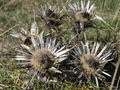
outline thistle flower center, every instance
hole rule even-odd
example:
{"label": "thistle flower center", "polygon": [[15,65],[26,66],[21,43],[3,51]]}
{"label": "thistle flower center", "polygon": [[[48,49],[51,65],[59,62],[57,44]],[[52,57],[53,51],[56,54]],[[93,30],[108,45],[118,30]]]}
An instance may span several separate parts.
{"label": "thistle flower center", "polygon": [[49,69],[51,66],[52,68],[53,62],[54,64],[55,58],[54,56],[50,51],[46,50],[37,50],[33,55],[31,60],[31,64],[33,67],[35,69],[39,71],[41,71]]}
{"label": "thistle flower center", "polygon": [[85,12],[81,13],[81,14],[83,18],[87,18],[89,21],[91,17],[92,16],[88,13],[86,12]]}
{"label": "thistle flower center", "polygon": [[32,44],[31,37],[27,37],[24,42],[24,44],[29,46],[30,45]]}
{"label": "thistle flower center", "polygon": [[88,74],[96,74],[98,69],[99,69],[100,65],[99,60],[96,56],[92,55],[84,54],[86,55],[83,55],[80,59],[80,64],[82,65],[82,69]]}
{"label": "thistle flower center", "polygon": [[84,23],[91,19],[91,15],[89,13],[85,12],[78,11],[77,13],[76,11],[75,18],[75,19],[82,23]]}
{"label": "thistle flower center", "polygon": [[51,17],[55,17],[54,11],[53,11],[49,9],[47,10],[46,11],[46,16]]}
{"label": "thistle flower center", "polygon": [[53,60],[52,62],[50,58],[47,54],[42,56],[41,56],[40,60],[41,59],[39,63],[40,64],[44,64],[45,68],[46,69],[50,68],[53,64]]}

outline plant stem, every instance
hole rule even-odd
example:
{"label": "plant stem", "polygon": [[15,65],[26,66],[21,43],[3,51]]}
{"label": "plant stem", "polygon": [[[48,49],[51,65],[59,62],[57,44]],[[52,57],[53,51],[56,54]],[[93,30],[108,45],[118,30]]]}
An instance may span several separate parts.
{"label": "plant stem", "polygon": [[117,62],[115,71],[113,77],[111,85],[109,90],[113,90],[112,89],[114,85],[115,80],[119,66],[120,62],[120,56]]}

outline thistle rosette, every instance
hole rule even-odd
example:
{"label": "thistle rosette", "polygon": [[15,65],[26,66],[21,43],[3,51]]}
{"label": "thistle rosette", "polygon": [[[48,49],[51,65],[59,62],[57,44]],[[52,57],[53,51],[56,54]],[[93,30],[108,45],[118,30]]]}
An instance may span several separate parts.
{"label": "thistle rosette", "polygon": [[[21,56],[15,56],[16,61],[17,60],[19,60],[22,62],[17,63],[23,67],[27,67],[28,66],[32,68],[31,70],[34,70],[34,75],[36,72],[36,76],[41,77],[41,76],[44,72],[44,74],[49,74],[46,72],[62,73],[62,72],[55,67],[54,66],[59,63],[63,61],[67,58],[67,54],[69,50],[70,49],[66,49],[65,46],[63,46],[61,47],[59,42],[57,43],[56,44],[56,39],[51,39],[51,37],[44,38],[43,35],[43,31],[39,36],[39,40],[40,41],[36,40],[35,39],[32,35],[31,38],[32,44],[34,48],[35,49],[32,49],[26,45],[25,44],[21,44],[21,45],[23,49],[23,51],[19,51],[25,55]],[[42,80],[45,81],[47,81],[47,79]]]}
{"label": "thistle rosette", "polygon": [[39,30],[37,26],[36,22],[33,22],[31,26],[31,27],[30,31],[26,30],[23,28],[21,28],[21,32],[20,33],[16,32],[15,31],[11,33],[11,36],[15,37],[19,39],[21,44],[24,44],[30,46],[32,44],[31,40],[31,36],[38,37],[40,31]]}
{"label": "thistle rosette", "polygon": [[68,11],[71,16],[71,17],[74,21],[78,28],[83,29],[92,25],[92,21],[97,19],[100,20],[101,20],[101,17],[97,16],[95,13],[96,8],[94,4],[90,5],[90,0],[88,0],[86,3],[85,0],[81,0],[81,4],[80,2],[70,3],[69,6],[69,10]]}
{"label": "thistle rosette", "polygon": [[58,28],[62,23],[63,12],[62,14],[63,10],[61,9],[60,9],[59,5],[56,5],[48,3],[46,5],[42,6],[41,5],[39,12],[40,10],[40,15],[42,19],[46,24],[49,28],[56,28],[57,27]]}
{"label": "thistle rosette", "polygon": [[84,45],[82,41],[81,44],[82,42],[82,50],[80,47],[76,47],[75,50],[75,56],[77,63],[77,69],[79,73],[78,79],[79,78],[80,80],[83,76],[87,81],[89,83],[93,81],[93,78],[96,82],[96,85],[99,86],[99,85],[98,81],[101,80],[101,81],[105,79],[105,75],[111,77],[111,75],[109,75],[104,69],[104,67],[109,61],[114,60],[110,58],[110,57],[112,53],[111,51],[107,49],[107,45],[105,45],[100,51],[100,44],[96,42],[94,42],[94,44],[92,48],[91,49],[91,45],[89,45],[89,42],[85,42],[85,43]]}

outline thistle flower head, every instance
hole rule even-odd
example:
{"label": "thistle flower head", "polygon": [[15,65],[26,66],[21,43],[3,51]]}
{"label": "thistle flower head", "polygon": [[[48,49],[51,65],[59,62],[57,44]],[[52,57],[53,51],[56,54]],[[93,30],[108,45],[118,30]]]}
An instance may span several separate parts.
{"label": "thistle flower head", "polygon": [[87,80],[89,82],[91,82],[91,79],[94,78],[95,78],[96,83],[97,87],[99,85],[98,83],[98,79],[100,79],[101,80],[105,78],[103,75],[104,74],[110,77],[110,75],[103,70],[104,67],[106,63],[107,63],[112,60],[114,60],[109,58],[112,53],[110,52],[112,51],[107,50],[107,45],[105,46],[100,50],[100,44],[96,42],[94,42],[94,44],[91,50],[89,43],[90,42],[86,42],[84,45],[81,41],[82,45],[82,49],[78,47],[75,48],[76,60],[77,58],[78,66],[78,71],[80,72],[79,77],[80,79],[83,75]]}
{"label": "thistle flower head", "polygon": [[25,30],[24,28],[21,28],[21,33],[13,32],[12,31],[11,36],[18,38],[19,38],[22,44],[28,45],[32,44],[31,40],[31,36],[36,36],[34,37],[38,36],[39,32],[39,30],[36,24],[36,22],[32,23],[30,31]]}
{"label": "thistle flower head", "polygon": [[62,20],[61,19],[63,10],[62,10],[57,6],[59,5],[53,5],[49,3],[45,4],[47,5],[41,6],[41,7],[39,11],[40,11],[41,17],[44,21],[45,21],[46,25],[51,26],[58,26],[62,24]]}
{"label": "thistle flower head", "polygon": [[94,19],[99,19],[97,15],[94,14],[94,12],[96,8],[94,4],[90,5],[90,0],[88,0],[87,4],[85,1],[86,0],[81,0],[81,3],[77,2],[75,3],[69,4],[70,9],[69,12],[72,13],[72,17],[74,18],[75,22],[80,23],[80,26],[82,29],[86,26],[92,22],[90,21],[96,20]]}
{"label": "thistle flower head", "polygon": [[45,40],[43,37],[43,31],[39,36],[39,43],[37,39],[36,41],[35,39],[32,35],[31,38],[32,44],[34,47],[34,49],[32,49],[27,46],[23,44],[21,46],[23,47],[24,51],[21,52],[26,55],[22,56],[16,56],[15,59],[17,60],[26,61],[24,62],[17,63],[23,66],[31,66],[35,71],[40,73],[45,72],[49,72],[51,71],[57,73],[62,73],[62,72],[58,70],[58,69],[54,67],[56,64],[61,62],[67,58],[67,53],[69,50],[70,49],[65,49],[65,46],[60,47],[60,44],[58,43],[56,43],[56,39],[53,40],[49,37],[48,36]]}

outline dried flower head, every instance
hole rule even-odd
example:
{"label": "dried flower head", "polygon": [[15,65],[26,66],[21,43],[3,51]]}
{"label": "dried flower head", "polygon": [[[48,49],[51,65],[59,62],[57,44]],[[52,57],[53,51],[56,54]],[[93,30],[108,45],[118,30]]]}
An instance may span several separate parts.
{"label": "dried flower head", "polygon": [[82,29],[85,27],[89,26],[93,20],[98,19],[100,19],[98,17],[100,16],[95,15],[94,11],[95,11],[96,8],[94,4],[90,5],[90,0],[87,1],[89,2],[85,3],[85,0],[81,0],[81,3],[78,2],[70,4],[69,5],[70,8],[69,11],[72,15],[71,15],[73,19],[74,19],[76,24],[79,24],[78,28],[79,27]]}
{"label": "dried flower head", "polygon": [[106,79],[105,78],[103,74],[105,74],[105,75],[110,77],[110,75],[103,70],[104,66],[110,61],[114,59],[110,59],[109,56],[112,54],[111,51],[107,50],[107,45],[102,48],[102,50],[99,49],[100,45],[100,44],[96,42],[95,41],[93,46],[91,50],[89,43],[90,42],[86,42],[84,45],[82,42],[82,49],[78,47],[75,48],[76,59],[78,63],[78,72],[80,73],[78,77],[81,79],[82,76],[86,78],[88,82],[88,83],[92,82],[93,77],[94,78],[96,82],[96,85],[99,86],[98,82],[98,78],[100,80]]}
{"label": "dried flower head", "polygon": [[36,41],[35,39],[32,35],[31,38],[32,44],[34,47],[34,49],[32,49],[27,46],[23,44],[20,46],[24,47],[22,48],[26,50],[22,51],[22,53],[26,55],[22,56],[16,56],[15,59],[17,60],[26,61],[24,62],[17,63],[20,64],[23,66],[31,66],[32,68],[33,70],[34,68],[34,72],[41,73],[52,72],[50,71],[57,73],[62,73],[62,72],[58,70],[58,69],[54,67],[56,64],[61,62],[67,58],[67,53],[69,50],[70,49],[65,49],[65,46],[60,47],[60,43],[56,43],[56,39],[53,40],[49,37],[48,36],[45,40],[43,37],[43,31],[39,36],[39,43],[37,39]]}
{"label": "dried flower head", "polygon": [[57,27],[62,24],[62,14],[63,10],[62,10],[57,6],[59,5],[53,5],[49,3],[45,4],[47,5],[41,6],[40,10],[41,18],[45,21],[46,25],[50,27],[50,28],[53,27]]}
{"label": "dried flower head", "polygon": [[36,22],[35,22],[33,23],[32,23],[31,27],[30,32],[28,31],[23,28],[21,28],[21,32],[22,33],[12,32],[11,36],[15,37],[20,39],[20,43],[30,46],[32,44],[31,37],[31,36],[38,37],[39,33],[39,30],[36,24]]}

